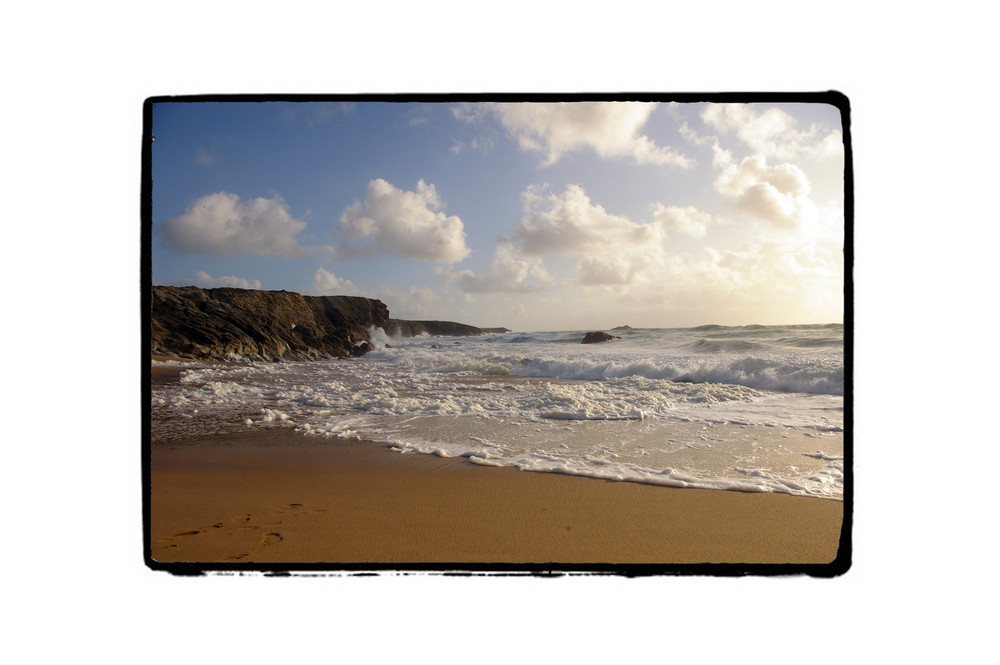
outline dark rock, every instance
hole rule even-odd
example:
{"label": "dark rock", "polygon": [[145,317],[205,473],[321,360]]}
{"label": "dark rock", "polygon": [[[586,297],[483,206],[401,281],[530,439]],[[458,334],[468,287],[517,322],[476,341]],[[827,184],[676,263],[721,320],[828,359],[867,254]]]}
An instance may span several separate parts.
{"label": "dark rock", "polygon": [[633,329],[629,326],[627,325],[623,325],[610,329],[613,331],[625,331]]}
{"label": "dark rock", "polygon": [[582,341],[583,344],[599,343],[612,340],[613,339],[620,339],[620,337],[614,336],[604,332],[596,331],[586,333]]}
{"label": "dark rock", "polygon": [[265,291],[229,288],[205,289],[194,287],[171,287],[153,286],[151,340],[153,353],[205,359],[246,358],[256,360],[306,360],[355,357],[371,350],[369,330],[373,327],[389,328],[389,311],[381,301],[361,297],[341,296],[310,297],[287,291]]}
{"label": "dark rock", "polygon": [[358,357],[374,349],[369,330],[380,327],[390,336],[409,337],[421,335],[471,336],[484,334],[481,329],[461,323],[442,321],[410,321],[390,319],[388,308],[379,300],[348,296],[308,296],[286,291],[265,291],[245,289],[154,286],[151,325],[151,345],[153,354],[199,359],[302,360]]}
{"label": "dark rock", "polygon": [[482,330],[470,325],[446,321],[414,321],[391,319],[389,328],[385,330],[390,336],[399,337],[414,337],[422,335],[439,336],[476,336],[484,334]]}
{"label": "dark rock", "polygon": [[487,334],[500,334],[504,333],[511,332],[511,330],[504,327],[494,327],[492,328],[480,328],[481,332]]}

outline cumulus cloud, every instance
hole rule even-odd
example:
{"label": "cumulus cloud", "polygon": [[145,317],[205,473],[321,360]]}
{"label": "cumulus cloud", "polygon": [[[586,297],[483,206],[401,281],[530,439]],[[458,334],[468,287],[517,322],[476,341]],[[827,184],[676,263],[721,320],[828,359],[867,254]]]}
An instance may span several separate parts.
{"label": "cumulus cloud", "polygon": [[[624,216],[611,214],[600,205],[592,202],[582,187],[570,184],[559,196],[538,187],[529,188],[523,195],[526,215],[511,233],[509,240],[521,255],[531,257],[550,255],[566,255],[576,259],[577,278],[581,284],[592,286],[621,286],[651,279],[666,258],[666,226],[660,219],[649,223],[633,221]],[[690,219],[697,223],[705,220],[694,208],[673,210],[664,208],[663,219]]]}
{"label": "cumulus cloud", "polygon": [[433,184],[426,184],[422,179],[418,182],[416,191],[402,191],[381,178],[368,182],[364,203],[355,203],[344,212],[340,219],[343,244],[340,252],[364,251],[376,254],[422,259],[444,263],[458,262],[469,254],[462,222],[458,216],[446,216],[441,210],[442,202]]}
{"label": "cumulus cloud", "polygon": [[796,228],[816,218],[816,208],[809,196],[811,188],[807,176],[797,166],[787,163],[772,167],[767,165],[765,157],[759,154],[753,155],[737,163],[729,152],[722,149],[715,143],[713,165],[720,171],[714,183],[716,191],[735,199],[737,209],[753,217],[787,229]]}
{"label": "cumulus cloud", "polygon": [[453,108],[454,117],[467,122],[481,122],[488,114],[496,117],[522,150],[543,153],[542,166],[556,164],[565,154],[587,148],[592,149],[602,158],[630,158],[640,164],[648,163],[688,168],[694,165],[693,161],[671,148],[656,145],[650,138],[639,132],[656,105],[648,103],[626,102],[572,102],[568,103],[504,103],[477,105],[462,105]]}
{"label": "cumulus cloud", "polygon": [[655,243],[663,239],[658,225],[634,222],[623,216],[610,214],[601,205],[592,203],[582,186],[570,184],[561,195],[546,192],[542,187],[530,187],[522,196],[527,216],[523,218],[513,232],[511,239],[525,255],[563,254],[600,254]]}
{"label": "cumulus cloud", "polygon": [[182,214],[166,221],[162,228],[162,237],[168,247],[177,251],[192,253],[209,253],[221,256],[230,256],[243,254],[260,255],[299,256],[303,253],[294,236],[307,226],[304,222],[293,218],[284,200],[279,196],[241,201],[237,195],[226,192],[220,192],[199,198]]}
{"label": "cumulus cloud", "polygon": [[684,207],[670,206],[665,206],[661,203],[653,203],[654,220],[664,228],[678,231],[692,237],[702,237],[706,235],[708,227],[711,221],[711,215],[691,206]]}
{"label": "cumulus cloud", "polygon": [[733,132],[755,152],[768,157],[785,160],[800,156],[823,157],[839,155],[843,153],[842,133],[838,130],[829,130],[813,124],[806,130],[800,130],[794,117],[779,108],[773,107],[760,112],[753,105],[741,104],[708,104],[700,116],[704,123],[722,132]]}
{"label": "cumulus cloud", "polygon": [[261,283],[258,279],[248,280],[240,277],[232,276],[226,276],[214,277],[203,271],[196,271],[195,285],[202,288],[207,288],[228,287],[246,289],[260,289]]}
{"label": "cumulus cloud", "polygon": [[312,295],[350,295],[357,294],[358,290],[352,282],[346,279],[336,277],[335,274],[326,270],[321,267],[314,274],[313,283],[311,289]]}
{"label": "cumulus cloud", "polygon": [[498,239],[496,257],[488,273],[477,274],[470,270],[440,273],[454,278],[465,293],[525,293],[548,288],[558,283],[543,265],[543,257],[558,255],[575,259],[578,283],[590,286],[621,286],[639,280],[647,270],[662,260],[664,235],[662,225],[658,223],[637,223],[623,216],[611,214],[598,204],[593,203],[580,185],[569,185],[561,195],[550,192],[546,186],[532,186],[522,194],[525,215],[508,236]]}
{"label": "cumulus cloud", "polygon": [[520,257],[516,255],[513,247],[508,243],[501,243],[497,246],[496,257],[488,274],[476,275],[471,269],[448,275],[456,278],[459,286],[464,293],[522,293],[538,291],[552,283],[552,277],[545,268],[540,258],[534,257]]}
{"label": "cumulus cloud", "polygon": [[633,283],[650,268],[651,262],[648,253],[639,252],[637,253],[625,253],[585,256],[580,258],[577,265],[577,276],[580,283],[589,286],[623,286]]}

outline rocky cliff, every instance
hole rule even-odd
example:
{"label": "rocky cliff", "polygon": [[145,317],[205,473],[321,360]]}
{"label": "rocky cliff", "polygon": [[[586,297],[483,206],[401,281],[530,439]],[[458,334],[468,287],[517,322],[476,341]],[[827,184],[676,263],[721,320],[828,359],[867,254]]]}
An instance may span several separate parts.
{"label": "rocky cliff", "polygon": [[484,334],[479,328],[459,323],[443,321],[411,321],[390,319],[388,308],[379,300],[349,296],[308,296],[286,291],[265,291],[241,289],[154,286],[151,325],[153,354],[208,359],[247,358],[257,360],[308,360],[359,356],[371,349],[370,329],[381,328],[391,336],[408,337],[423,335],[470,336]]}
{"label": "rocky cliff", "polygon": [[391,319],[387,333],[395,337],[413,337],[422,335],[441,336],[476,336],[484,334],[482,330],[474,326],[448,321],[414,321]]}
{"label": "rocky cliff", "polygon": [[263,291],[228,288],[204,289],[193,287],[153,287],[151,327],[153,353],[195,358],[223,359],[237,357],[268,360],[303,360],[357,356],[368,350],[370,327],[389,327],[389,311],[382,301],[359,297],[339,296],[311,297],[285,291]]}

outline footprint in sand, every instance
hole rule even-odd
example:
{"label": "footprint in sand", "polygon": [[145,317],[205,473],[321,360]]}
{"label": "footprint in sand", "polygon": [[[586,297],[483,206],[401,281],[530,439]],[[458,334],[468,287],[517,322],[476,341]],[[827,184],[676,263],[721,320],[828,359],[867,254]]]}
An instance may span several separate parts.
{"label": "footprint in sand", "polygon": [[274,544],[282,541],[283,539],[281,535],[275,532],[271,532],[263,535],[261,539],[261,543],[266,546]]}
{"label": "footprint in sand", "polygon": [[241,560],[246,557],[249,556],[249,552],[243,552],[242,554],[225,557],[221,561],[236,561]]}
{"label": "footprint in sand", "polygon": [[[306,509],[305,505],[301,503],[292,503],[275,507],[275,511],[279,514],[284,514],[285,511],[294,511],[293,516],[313,515],[316,514],[329,512],[328,510],[323,508],[313,509]],[[281,522],[272,522],[273,525]]]}
{"label": "footprint in sand", "polygon": [[191,530],[176,534],[160,540],[169,540],[176,539],[199,534],[202,531],[198,530]]}
{"label": "footprint in sand", "polygon": [[[298,503],[290,503],[288,504],[273,507],[272,516],[284,516],[287,512],[291,512],[292,516],[297,517],[305,514],[309,511],[303,511],[304,504]],[[279,519],[267,523],[273,525],[279,525],[283,522]]]}

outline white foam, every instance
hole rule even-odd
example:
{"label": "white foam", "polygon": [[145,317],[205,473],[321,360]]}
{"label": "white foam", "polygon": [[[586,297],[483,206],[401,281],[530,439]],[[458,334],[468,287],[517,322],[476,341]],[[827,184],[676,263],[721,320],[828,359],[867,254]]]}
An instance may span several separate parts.
{"label": "white foam", "polygon": [[[768,346],[766,337],[796,340],[792,331],[750,330],[667,331],[662,334],[623,332],[623,338],[602,346],[581,345],[574,334],[498,335],[480,338],[410,338],[395,341],[378,328],[371,332],[376,349],[360,359],[183,368],[179,383],[154,386],[153,405],[158,430],[181,436],[246,427],[287,426],[313,436],[372,439],[392,443],[399,451],[467,458],[471,463],[685,487],[782,492],[838,497],[843,485],[843,456],[830,445],[843,445],[843,352],[820,341],[818,350]],[[753,343],[697,344],[697,335],[757,335]]]}

